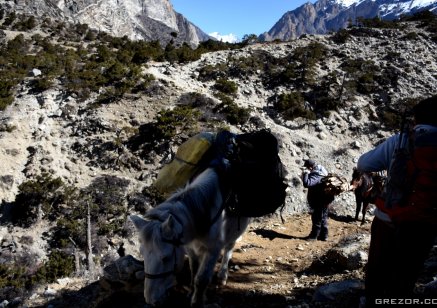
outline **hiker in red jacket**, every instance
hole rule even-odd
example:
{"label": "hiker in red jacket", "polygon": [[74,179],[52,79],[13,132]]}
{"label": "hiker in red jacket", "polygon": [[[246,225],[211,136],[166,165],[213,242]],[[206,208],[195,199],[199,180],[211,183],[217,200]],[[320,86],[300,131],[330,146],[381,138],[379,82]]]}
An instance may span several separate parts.
{"label": "hiker in red jacket", "polygon": [[372,223],[371,232],[371,240],[365,281],[366,301],[366,306],[373,306],[383,299],[413,298],[415,284],[424,263],[434,243],[437,233],[437,166],[436,162],[437,152],[437,95],[421,101],[413,108],[414,126],[411,130],[392,136],[372,150],[362,155],[359,159],[357,167],[361,171],[372,172],[384,170],[388,170],[388,177],[383,196],[376,203],[375,217]]}

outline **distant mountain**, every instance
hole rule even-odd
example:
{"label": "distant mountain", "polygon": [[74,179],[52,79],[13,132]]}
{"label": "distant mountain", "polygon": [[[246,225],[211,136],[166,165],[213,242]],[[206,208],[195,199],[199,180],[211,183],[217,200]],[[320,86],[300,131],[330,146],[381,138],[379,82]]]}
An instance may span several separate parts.
{"label": "distant mountain", "polygon": [[92,28],[107,32],[114,36],[126,36],[131,39],[158,40],[165,44],[172,40],[179,44],[185,42],[192,46],[196,46],[201,42],[212,38],[205,33],[200,29],[189,21],[182,15],[174,11],[173,7],[169,0],[18,0],[12,1],[0,0],[0,5],[7,10],[14,10],[18,13],[32,14],[38,16],[47,16],[58,19],[85,24]]}
{"label": "distant mountain", "polygon": [[357,17],[372,18],[379,15],[382,19],[395,19],[402,15],[406,15],[413,14],[421,10],[429,10],[437,13],[437,0],[410,0],[406,1],[398,0],[319,0],[313,4],[309,2],[292,11],[285,13],[277,23],[267,32],[260,35],[261,41],[271,41],[275,39],[285,40],[284,41],[298,37],[303,34],[324,34],[332,30],[336,30],[347,27],[350,21],[355,22]]}

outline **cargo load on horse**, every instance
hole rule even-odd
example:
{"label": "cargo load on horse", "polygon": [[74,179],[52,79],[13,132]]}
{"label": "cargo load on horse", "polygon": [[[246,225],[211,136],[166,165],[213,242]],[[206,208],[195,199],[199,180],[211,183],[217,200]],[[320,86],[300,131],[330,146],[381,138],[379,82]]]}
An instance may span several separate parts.
{"label": "cargo load on horse", "polygon": [[347,179],[346,178],[339,175],[333,173],[330,173],[321,180],[321,184],[324,188],[324,191],[327,195],[336,196],[342,193],[350,190],[350,186]]}
{"label": "cargo load on horse", "polygon": [[178,189],[183,187],[197,174],[204,170],[209,165],[211,158],[211,148],[215,140],[215,134],[207,132],[202,132],[190,138],[179,146],[175,156],[171,162],[163,166],[158,175],[156,180],[153,185],[164,197],[167,197]]}
{"label": "cargo load on horse", "polygon": [[232,192],[231,197],[228,202],[228,209],[236,215],[248,217],[258,217],[273,213],[279,208],[283,208],[285,201],[287,184],[285,182],[285,173],[283,165],[278,154],[279,150],[278,142],[275,136],[269,130],[262,130],[235,136],[235,149],[232,154],[230,161],[231,167],[228,175]]}
{"label": "cargo load on horse", "polygon": [[236,135],[226,131],[222,131],[216,134],[208,133],[201,133],[189,139],[178,148],[175,158],[160,171],[154,185],[161,194],[167,196],[191,181],[198,174],[208,167],[212,166],[218,169],[225,195],[225,205],[227,210],[234,215],[249,217],[258,217],[273,213],[285,204],[286,190],[284,167],[278,154],[279,150],[277,138],[269,130],[261,130],[249,133]]}

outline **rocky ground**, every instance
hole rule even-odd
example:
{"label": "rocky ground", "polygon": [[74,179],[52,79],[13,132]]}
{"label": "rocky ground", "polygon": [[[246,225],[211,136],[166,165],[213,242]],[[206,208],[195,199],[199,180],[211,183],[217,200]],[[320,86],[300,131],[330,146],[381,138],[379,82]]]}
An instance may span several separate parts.
{"label": "rocky ground", "polygon": [[[257,307],[359,307],[363,292],[364,267],[367,257],[367,249],[370,237],[371,214],[364,225],[354,221],[350,215],[339,215],[334,212],[347,213],[334,205],[330,218],[330,235],[328,241],[309,241],[304,238],[310,233],[310,215],[304,214],[291,216],[284,223],[277,217],[253,222],[236,246],[233,258],[230,264],[230,275],[226,286],[211,285],[208,291],[207,308],[230,307],[246,308]],[[26,304],[31,307],[144,307],[141,282],[129,286],[129,291],[114,284],[110,288],[107,280],[103,278],[91,283],[87,281],[72,278],[50,285],[36,293]],[[189,307],[187,298],[189,275],[187,271],[180,276],[180,283],[170,299],[168,306]],[[437,258],[435,250],[430,258],[417,286],[418,294],[423,294],[425,285],[432,287],[437,271]],[[434,298],[436,293],[430,293],[429,298]]]}
{"label": "rocky ground", "polygon": [[[330,236],[328,241],[308,241],[304,238],[310,233],[310,216],[306,214],[291,216],[284,223],[277,217],[262,221],[254,221],[236,246],[233,258],[230,264],[230,273],[227,285],[223,287],[212,285],[208,292],[208,304],[212,307],[281,307],[301,305],[311,305],[318,302],[335,307],[346,307],[357,306],[363,287],[363,266],[365,262],[365,245],[361,244],[359,249],[354,249],[355,252],[363,250],[364,258],[357,256],[354,261],[347,261],[348,256],[344,255],[344,259],[339,261],[338,254],[334,259],[328,252],[334,253],[336,247],[368,242],[370,221],[362,226],[357,222],[352,221],[350,217],[332,216],[330,220]],[[62,280],[35,294],[28,304],[33,307],[38,306],[53,305],[53,307],[143,307],[144,301],[140,285],[130,289],[130,293],[113,288],[108,290],[106,280],[101,280],[80,288],[84,282],[72,279],[66,283]],[[188,306],[186,297],[188,291],[187,276],[182,276],[181,285],[170,303],[186,303],[182,306]],[[323,287],[337,281],[340,284]]]}

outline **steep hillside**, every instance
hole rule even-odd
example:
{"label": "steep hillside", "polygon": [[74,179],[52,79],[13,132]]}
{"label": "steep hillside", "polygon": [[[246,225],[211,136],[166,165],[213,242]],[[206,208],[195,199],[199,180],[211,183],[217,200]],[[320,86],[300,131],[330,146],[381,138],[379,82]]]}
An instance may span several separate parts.
{"label": "steep hillside", "polygon": [[[0,46],[1,50],[0,133],[0,195],[2,207],[0,233],[2,249],[0,257],[2,274],[0,299],[28,301],[35,285],[51,283],[64,276],[87,277],[87,211],[90,211],[92,250],[98,273],[123,253],[137,255],[136,236],[126,216],[133,213],[143,213],[158,201],[151,185],[163,164],[171,160],[179,144],[199,131],[227,128],[236,134],[268,127],[280,140],[280,155],[285,165],[289,185],[284,217],[307,212],[305,193],[300,180],[303,159],[310,157],[325,165],[328,170],[348,178],[359,156],[399,128],[400,111],[417,99],[437,93],[437,65],[435,20],[410,21],[377,28],[363,27],[344,30],[331,35],[310,35],[284,43],[255,44],[243,47],[220,44],[192,49],[185,47],[164,50],[157,44],[123,40],[96,33],[89,29],[48,20],[35,22],[31,17],[5,15],[1,16]],[[346,217],[354,211],[354,200],[351,192],[336,197],[332,214]],[[347,235],[340,225],[335,233],[338,240]],[[35,296],[44,302],[43,290]],[[261,218],[256,223],[262,224],[269,218]],[[303,224],[298,234],[307,230]]]}

